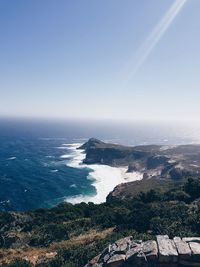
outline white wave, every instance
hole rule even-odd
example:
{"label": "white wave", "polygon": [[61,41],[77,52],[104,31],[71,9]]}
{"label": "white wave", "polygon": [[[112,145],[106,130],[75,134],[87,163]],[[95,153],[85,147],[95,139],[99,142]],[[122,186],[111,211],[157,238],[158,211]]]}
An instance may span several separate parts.
{"label": "white wave", "polygon": [[80,168],[87,168],[91,169],[91,171],[87,178],[93,181],[92,184],[96,189],[96,194],[91,196],[77,195],[72,197],[68,197],[64,200],[74,204],[82,202],[89,202],[100,203],[105,202],[107,195],[113,190],[116,185],[127,182],[139,180],[143,179],[143,174],[138,172],[127,173],[127,167],[113,167],[106,165],[95,164],[89,165],[83,164],[82,162],[85,157],[85,150],[77,150],[76,148],[80,146],[80,143],[78,146],[74,146],[74,155],[73,159],[66,165],[71,167]]}
{"label": "white wave", "polygon": [[82,163],[84,159],[86,154],[85,155],[85,151],[81,149],[76,149],[78,148],[82,145],[78,143],[79,144],[73,144],[75,145],[71,146],[72,154],[71,153],[72,158],[67,164],[67,166],[77,168],[83,168],[87,167],[86,165]]}
{"label": "white wave", "polygon": [[65,154],[63,155],[61,155],[60,158],[65,159],[71,158],[72,156],[73,155]]}
{"label": "white wave", "polygon": [[82,145],[82,143],[65,143],[63,144],[62,145],[62,146],[73,147],[77,147]]}
{"label": "white wave", "polygon": [[17,158],[15,157],[12,157],[8,158],[8,160],[15,160]]}
{"label": "white wave", "polygon": [[70,188],[77,188],[77,185],[76,184],[72,184],[71,186],[70,184]]}
{"label": "white wave", "polygon": [[9,199],[7,200],[0,201],[0,204],[10,203],[10,200]]}
{"label": "white wave", "polygon": [[55,169],[50,171],[53,173],[59,172],[58,171],[58,169]]}
{"label": "white wave", "polygon": [[62,149],[71,150],[75,150],[83,144],[80,143],[75,143],[71,144],[63,144],[60,146],[56,148],[58,149]]}

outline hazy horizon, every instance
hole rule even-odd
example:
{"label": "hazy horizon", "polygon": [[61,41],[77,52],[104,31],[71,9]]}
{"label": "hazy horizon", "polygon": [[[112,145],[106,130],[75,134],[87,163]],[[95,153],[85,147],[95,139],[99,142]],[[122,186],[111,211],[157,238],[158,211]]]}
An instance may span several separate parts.
{"label": "hazy horizon", "polygon": [[200,19],[199,14],[200,0],[172,0],[166,1],[144,0],[136,1],[128,0],[76,1],[60,0],[56,2],[52,0],[36,1],[27,1],[23,0],[13,1],[1,0],[0,5],[0,28],[1,34],[0,41],[0,70],[1,74],[0,85],[0,118],[64,119],[87,120],[153,121],[186,121],[199,122],[200,114],[199,101],[200,97],[199,82],[200,56],[199,50],[200,44],[199,30],[200,26]]}

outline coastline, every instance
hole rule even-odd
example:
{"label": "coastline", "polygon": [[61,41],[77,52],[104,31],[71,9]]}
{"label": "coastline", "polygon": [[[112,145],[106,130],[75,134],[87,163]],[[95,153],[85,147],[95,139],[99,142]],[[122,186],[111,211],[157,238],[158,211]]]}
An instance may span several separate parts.
{"label": "coastline", "polygon": [[143,178],[143,174],[138,172],[127,173],[128,167],[113,167],[106,165],[97,164],[93,164],[89,165],[82,163],[86,155],[85,150],[77,149],[83,144],[74,144],[64,144],[73,151],[73,155],[71,160],[67,164],[67,166],[78,168],[86,168],[91,170],[87,178],[92,181],[92,185],[96,188],[96,195],[76,195],[72,197],[65,197],[65,201],[70,203],[75,204],[82,202],[93,202],[97,204],[105,202],[107,196],[114,188],[116,186],[123,183],[140,180]]}

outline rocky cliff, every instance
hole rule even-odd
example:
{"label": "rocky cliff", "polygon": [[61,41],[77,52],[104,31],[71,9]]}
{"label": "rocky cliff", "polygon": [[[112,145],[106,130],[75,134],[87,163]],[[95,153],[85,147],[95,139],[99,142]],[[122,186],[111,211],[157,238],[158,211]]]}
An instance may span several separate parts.
{"label": "rocky cliff", "polygon": [[[200,172],[200,145],[189,145],[169,146],[153,145],[137,146],[133,147],[107,143],[101,141],[93,138],[92,138],[82,146],[79,148],[85,150],[86,154],[84,161],[87,164],[103,164],[117,167],[126,166],[127,168],[127,172],[132,172],[136,171],[142,173],[145,180],[152,178],[154,179],[153,184],[157,184],[160,183],[154,180],[164,181],[165,183],[169,183],[169,181],[180,181],[185,177],[198,175]],[[109,195],[108,199],[112,197],[123,196],[127,196],[127,185],[123,184],[116,187],[113,192]],[[130,186],[128,191],[134,191],[135,186],[143,184],[144,186],[144,182],[134,182],[127,184]]]}

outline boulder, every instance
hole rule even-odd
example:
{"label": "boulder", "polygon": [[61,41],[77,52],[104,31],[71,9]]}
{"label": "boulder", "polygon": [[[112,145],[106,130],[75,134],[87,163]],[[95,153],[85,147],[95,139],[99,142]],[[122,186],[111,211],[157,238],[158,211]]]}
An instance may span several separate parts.
{"label": "boulder", "polygon": [[127,262],[131,263],[135,266],[147,266],[149,262],[154,262],[157,260],[158,254],[158,250],[156,241],[150,240],[151,241],[141,242],[135,243],[135,246],[132,245],[132,246],[128,252],[127,251],[126,258]]}
{"label": "boulder", "polygon": [[183,241],[180,237],[174,237],[174,239],[173,239],[177,249],[179,256],[180,259],[186,260],[191,259],[191,255],[192,253],[190,248],[187,242]]}
{"label": "boulder", "polygon": [[127,251],[126,256],[126,260],[129,262],[134,262],[136,257],[141,251],[142,249],[141,244],[136,245],[138,246],[133,247]]}
{"label": "boulder", "polygon": [[158,257],[158,247],[156,241],[150,240],[151,241],[147,241],[142,244],[142,251],[146,258],[148,262],[157,261]]}
{"label": "boulder", "polygon": [[166,262],[167,264],[168,262],[173,263],[178,262],[178,254],[174,241],[170,239],[169,238],[167,235],[158,235],[157,237],[157,241],[159,253],[159,262],[164,263]]}
{"label": "boulder", "polygon": [[119,240],[114,244],[113,248],[115,252],[115,253],[122,254],[126,254],[127,250],[129,250],[129,247],[130,249],[132,242],[132,238],[133,240],[132,236],[130,236]]}
{"label": "boulder", "polygon": [[183,242],[184,241],[189,244],[192,254],[192,261],[195,261],[200,262],[200,239],[199,237],[195,237],[191,238],[189,237],[187,238],[183,238]]}

